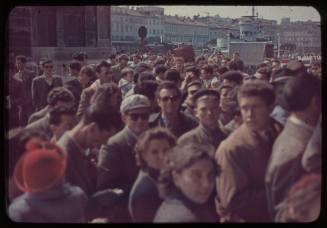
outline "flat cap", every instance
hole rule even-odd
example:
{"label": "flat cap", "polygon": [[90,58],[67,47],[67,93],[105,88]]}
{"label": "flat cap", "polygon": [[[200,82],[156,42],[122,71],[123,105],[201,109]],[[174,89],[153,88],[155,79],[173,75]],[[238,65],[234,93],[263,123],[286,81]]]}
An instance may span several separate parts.
{"label": "flat cap", "polygon": [[205,99],[214,99],[219,101],[220,100],[220,96],[219,92],[215,90],[207,89],[203,88],[205,89],[201,89],[194,94],[192,98],[194,102],[195,103],[200,100]]}
{"label": "flat cap", "polygon": [[120,107],[120,111],[123,112],[124,112],[138,108],[150,108],[150,103],[149,99],[145,96],[140,94],[135,94],[127,97],[123,100]]}

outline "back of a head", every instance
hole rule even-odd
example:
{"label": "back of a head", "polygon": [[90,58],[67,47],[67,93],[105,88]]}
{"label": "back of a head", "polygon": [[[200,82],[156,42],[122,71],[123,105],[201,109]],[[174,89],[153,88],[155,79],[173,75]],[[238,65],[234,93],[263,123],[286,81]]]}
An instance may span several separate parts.
{"label": "back of a head", "polygon": [[155,68],[155,74],[157,75],[161,73],[165,73],[167,71],[167,67],[161,64],[159,66],[158,64]]}
{"label": "back of a head", "polygon": [[200,76],[200,70],[193,65],[189,66],[185,68],[185,72],[193,72],[194,75],[198,77]]}
{"label": "back of a head", "polygon": [[73,101],[74,103],[75,98],[72,92],[67,89],[68,88],[62,87],[54,87],[49,93],[47,97],[47,101],[49,105],[54,106],[55,106],[58,101],[69,102]]}
{"label": "back of a head", "polygon": [[259,97],[264,100],[265,104],[269,106],[274,104],[275,100],[275,96],[274,87],[270,84],[264,81],[256,79],[252,80],[250,80],[242,85],[238,90],[237,97],[239,102],[241,98],[246,97]]}
{"label": "back of a head", "polygon": [[52,124],[56,125],[56,126],[60,124],[62,114],[63,115],[69,115],[74,116],[76,112],[77,111],[73,108],[69,108],[64,106],[57,105],[50,111],[49,116],[49,123]]}
{"label": "back of a head", "polygon": [[72,62],[74,63],[70,63],[69,68],[71,69],[79,72],[81,70],[81,66],[80,63],[76,62]]}
{"label": "back of a head", "polygon": [[229,81],[232,81],[238,84],[242,84],[243,78],[242,74],[240,72],[236,71],[228,71],[222,74],[223,79],[225,79]]}
{"label": "back of a head", "polygon": [[149,98],[150,100],[155,98],[155,93],[159,85],[158,82],[151,80],[146,80],[136,84],[136,86],[134,88],[134,94],[141,94]]}
{"label": "back of a head", "polygon": [[306,109],[309,104],[314,96],[321,96],[321,84],[320,80],[315,77],[311,74],[307,73],[302,73],[297,76],[288,80],[285,85],[283,91],[285,104],[288,111],[293,112],[300,112]]}
{"label": "back of a head", "polygon": [[152,72],[148,71],[143,71],[145,72],[140,73],[138,77],[138,83],[146,80],[153,80],[154,82],[155,78],[155,77]]}
{"label": "back of a head", "polygon": [[94,122],[98,125],[101,130],[111,131],[109,130],[114,129],[115,129],[119,130],[123,128],[124,125],[121,119],[121,117],[120,112],[116,110],[116,108],[109,105],[104,106],[104,105],[91,104],[91,106],[87,109],[82,118],[81,121],[84,125]]}
{"label": "back of a head", "polygon": [[99,64],[97,64],[96,68],[96,72],[100,73],[101,72],[101,68],[104,67],[111,67],[111,63],[110,65],[106,60],[102,60]]}
{"label": "back of a head", "polygon": [[105,83],[101,84],[91,98],[90,104],[91,103],[95,103],[101,105],[109,105],[110,103],[110,99],[112,95],[118,92],[120,93],[120,89],[119,88],[116,84],[111,82],[112,83]]}
{"label": "back of a head", "polygon": [[170,69],[166,71],[164,75],[164,79],[168,81],[173,81],[171,82],[177,83],[181,81],[181,77],[179,72],[175,69]]}

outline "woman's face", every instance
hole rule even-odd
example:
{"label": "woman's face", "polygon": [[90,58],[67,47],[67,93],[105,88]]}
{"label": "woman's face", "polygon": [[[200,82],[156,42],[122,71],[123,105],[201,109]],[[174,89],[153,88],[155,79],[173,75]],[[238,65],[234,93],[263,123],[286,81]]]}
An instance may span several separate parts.
{"label": "woman's face", "polygon": [[169,143],[167,139],[152,139],[145,150],[142,155],[143,160],[146,162],[149,167],[157,170],[161,170],[166,168],[168,164],[169,158],[168,158],[172,148]]}
{"label": "woman's face", "polygon": [[214,166],[213,161],[207,158],[203,158],[195,162],[195,163],[179,172],[173,172],[173,179],[175,184],[183,193],[188,199],[195,203],[201,204],[206,203],[215,187],[215,182],[216,174]]}

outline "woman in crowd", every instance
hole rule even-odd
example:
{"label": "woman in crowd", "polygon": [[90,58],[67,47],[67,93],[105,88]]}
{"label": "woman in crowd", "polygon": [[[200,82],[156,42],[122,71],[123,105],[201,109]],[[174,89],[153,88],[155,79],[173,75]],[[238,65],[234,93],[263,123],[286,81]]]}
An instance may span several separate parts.
{"label": "woman in crowd", "polygon": [[169,168],[160,175],[159,195],[165,199],[157,211],[153,222],[216,222],[220,220],[216,214],[214,205],[215,183],[216,176],[220,173],[216,163],[210,156],[210,151],[214,152],[214,148],[207,145],[189,144],[175,147],[173,151]]}
{"label": "woman in crowd", "polygon": [[176,138],[167,128],[157,127],[145,132],[139,139],[135,147],[136,157],[137,164],[141,167],[139,174],[132,188],[129,199],[129,212],[132,218],[133,222],[152,222],[155,214],[162,201],[159,196],[157,185],[158,178],[160,171],[166,169],[168,164],[171,150],[176,145]]}

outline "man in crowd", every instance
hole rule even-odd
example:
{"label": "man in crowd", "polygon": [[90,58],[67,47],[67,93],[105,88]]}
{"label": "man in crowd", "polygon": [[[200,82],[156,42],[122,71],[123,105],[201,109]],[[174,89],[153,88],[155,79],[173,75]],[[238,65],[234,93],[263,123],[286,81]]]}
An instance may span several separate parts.
{"label": "man in crowd", "polygon": [[108,62],[104,61],[101,61],[96,67],[96,75],[98,79],[98,80],[94,82],[91,86],[83,90],[82,94],[81,95],[80,102],[78,108],[76,116],[80,119],[87,108],[90,104],[90,100],[92,96],[100,85],[106,83],[112,82],[112,73],[111,66]]}
{"label": "man in crowd", "polygon": [[305,172],[301,164],[302,157],[308,143],[313,133],[321,112],[321,84],[319,80],[312,75],[307,73],[303,73],[293,78],[288,80],[283,90],[287,110],[290,111],[290,117],[288,118],[284,129],[274,143],[273,151],[268,166],[265,179],[267,192],[269,210],[271,218],[276,222],[280,221],[284,212],[281,206],[283,202],[287,200],[288,192],[295,183]]}
{"label": "man in crowd", "polygon": [[234,52],[233,55],[232,62],[233,62],[237,65],[237,69],[241,71],[243,71],[244,67],[244,65],[243,61],[239,58],[239,54],[238,52]]}
{"label": "man in crowd", "polygon": [[118,58],[118,64],[112,67],[112,78],[113,82],[115,82],[118,86],[118,83],[121,78],[121,70],[125,68],[126,67],[129,60],[128,56],[125,54],[121,54]]}
{"label": "man in crowd", "polygon": [[[219,104],[219,94],[216,90],[202,89],[193,94],[193,101],[195,105],[195,111],[196,115],[199,120],[199,126],[192,130],[186,133],[179,137],[178,142],[181,145],[189,143],[204,144],[211,144],[216,150],[220,143],[225,137],[224,133],[219,129],[218,120],[220,111]],[[210,156],[214,157],[214,153]]]}
{"label": "man in crowd", "polygon": [[80,53],[74,53],[72,56],[72,62],[76,62],[80,64],[81,66],[82,67],[86,65],[87,65],[87,63],[88,57],[86,53],[78,52]]}
{"label": "man in crowd", "polygon": [[32,72],[26,69],[26,57],[22,55],[18,55],[17,57],[16,55],[16,66],[18,70],[18,72],[13,76],[13,80],[20,82],[22,86],[22,98],[20,101],[20,108],[21,108],[19,113],[20,123],[24,127],[27,123],[28,118],[33,112],[33,105],[31,87],[33,78],[35,77],[35,72]]}
{"label": "man in crowd", "polygon": [[181,92],[175,83],[168,81],[164,81],[166,82],[161,83],[158,88],[156,92],[156,96],[158,104],[161,108],[161,112],[156,114],[152,114],[149,120],[150,128],[158,126],[167,127],[177,137],[194,128],[198,125],[197,121],[192,117],[187,115],[180,111],[181,99]]}
{"label": "man in crowd", "polygon": [[[49,117],[50,119],[49,111],[51,111],[54,107],[59,106],[64,106],[70,109],[72,109],[74,105],[74,97],[72,93],[67,89],[63,87],[58,87],[56,88],[55,88],[49,93],[48,98],[49,105],[46,110],[41,110],[45,112],[40,113],[38,114],[44,115],[43,117],[29,124],[24,128],[26,129],[39,131],[43,131],[50,139],[53,135],[53,134],[50,128]],[[53,105],[56,104],[56,106]]]}
{"label": "man in crowd", "polygon": [[53,76],[52,73],[54,65],[52,60],[48,59],[43,61],[42,64],[43,72],[44,70],[43,75],[36,77],[32,80],[32,87],[31,85],[32,93],[32,98],[35,111],[39,111],[47,105],[47,96],[48,94],[53,88],[58,87],[63,85],[63,83],[61,77],[57,76]]}
{"label": "man in crowd", "polygon": [[124,202],[120,205],[119,210],[120,212],[115,219],[119,222],[126,222],[130,221],[127,207],[128,201],[129,193],[136,179],[139,169],[136,164],[134,149],[134,147],[140,134],[141,134],[148,129],[148,120],[150,113],[150,103],[147,97],[139,94],[137,94],[126,97],[123,101],[120,108],[121,116],[125,124],[124,129],[109,139],[107,143],[101,147],[99,154],[98,165],[97,189],[100,190],[108,188],[118,188],[124,190]]}
{"label": "man in crowd", "polygon": [[254,80],[248,82],[243,85],[238,92],[238,100],[243,120],[243,124],[236,129],[229,137],[220,144],[215,156],[218,163],[223,171],[217,178],[217,189],[216,208],[218,213],[223,219],[236,222],[242,220],[249,222],[265,222],[270,221],[268,216],[266,195],[264,178],[273,143],[278,134],[281,130],[281,125],[269,117],[274,105],[274,91],[272,86],[265,82],[258,80]]}
{"label": "man in crowd", "polygon": [[58,105],[65,106],[69,108],[70,108],[74,106],[74,97],[72,93],[67,89],[63,87],[56,87],[50,91],[47,97],[47,101],[48,105],[39,111],[34,113],[30,116],[28,120],[28,124],[30,124],[42,118],[52,109],[56,106]]}
{"label": "man in crowd", "polygon": [[58,106],[54,107],[49,113],[49,121],[50,129],[52,133],[53,136],[51,140],[53,142],[57,142],[65,132],[71,129],[75,126],[76,122],[75,121],[75,110],[72,108],[68,108],[64,106]]}

